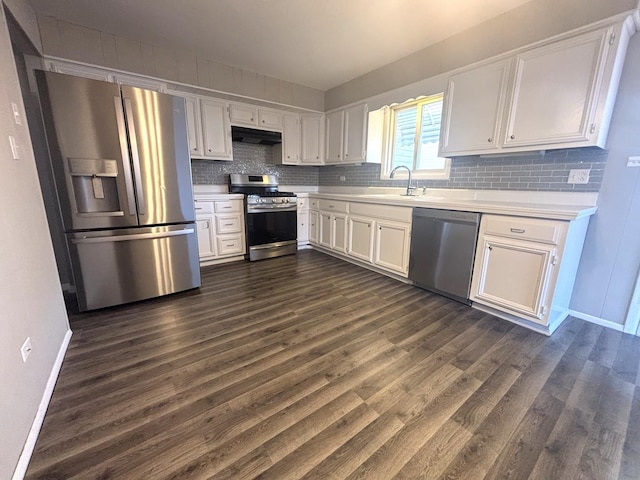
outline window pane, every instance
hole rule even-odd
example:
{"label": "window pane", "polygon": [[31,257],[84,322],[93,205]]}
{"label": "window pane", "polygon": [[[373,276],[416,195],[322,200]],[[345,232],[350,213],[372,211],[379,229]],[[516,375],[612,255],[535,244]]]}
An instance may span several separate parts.
{"label": "window pane", "polygon": [[406,165],[409,169],[413,169],[413,163],[416,132],[417,106],[413,106],[408,108],[396,110],[394,138],[394,142],[392,154],[392,168],[402,165]]}
{"label": "window pane", "polygon": [[440,100],[428,103],[422,105],[421,120],[420,128],[421,128],[419,149],[416,170],[435,169],[445,169],[445,158],[438,157],[438,149],[443,103],[442,98]]}

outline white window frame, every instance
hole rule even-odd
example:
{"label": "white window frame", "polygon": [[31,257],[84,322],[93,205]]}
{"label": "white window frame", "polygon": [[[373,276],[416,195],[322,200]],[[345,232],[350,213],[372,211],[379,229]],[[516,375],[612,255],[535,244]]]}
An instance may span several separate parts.
{"label": "white window frame", "polygon": [[[385,145],[381,163],[380,176],[381,179],[389,179],[391,170],[393,169],[393,150],[395,129],[396,111],[417,104],[435,100],[443,97],[443,92],[428,96],[423,96],[409,100],[401,104],[394,104],[385,108],[385,139],[384,143]],[[412,178],[417,179],[446,180],[450,178],[451,166],[451,158],[445,158],[445,165],[443,169],[412,170]],[[397,173],[393,178],[407,178],[406,170],[402,169],[397,171]],[[416,159],[414,157],[414,168]]]}

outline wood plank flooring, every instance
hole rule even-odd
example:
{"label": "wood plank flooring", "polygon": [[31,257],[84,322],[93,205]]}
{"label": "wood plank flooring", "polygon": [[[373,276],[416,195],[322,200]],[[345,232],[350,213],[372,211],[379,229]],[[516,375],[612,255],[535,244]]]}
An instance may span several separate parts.
{"label": "wood plank flooring", "polygon": [[640,471],[640,339],[570,318],[549,338],[430,293],[312,250],[296,255],[252,263],[242,262],[203,268],[203,288],[192,292],[71,317],[73,336],[26,478],[31,479],[395,479],[639,479]]}

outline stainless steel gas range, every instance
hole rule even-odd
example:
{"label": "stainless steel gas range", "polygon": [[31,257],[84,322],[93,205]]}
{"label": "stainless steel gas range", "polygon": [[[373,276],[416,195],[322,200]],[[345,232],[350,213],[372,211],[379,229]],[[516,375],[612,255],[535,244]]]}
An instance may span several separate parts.
{"label": "stainless steel gas range", "polygon": [[241,193],[245,195],[245,218],[248,259],[252,261],[297,253],[297,199],[295,193],[278,191],[278,183],[276,175],[262,175],[230,174],[230,193]]}

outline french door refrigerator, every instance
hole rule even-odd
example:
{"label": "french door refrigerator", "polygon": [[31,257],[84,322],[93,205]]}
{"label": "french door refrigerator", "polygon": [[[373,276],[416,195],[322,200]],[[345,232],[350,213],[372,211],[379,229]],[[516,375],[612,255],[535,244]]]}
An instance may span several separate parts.
{"label": "french door refrigerator", "polygon": [[80,312],[168,294],[201,286],[184,99],[152,91],[51,72],[37,71],[36,75],[51,162]]}

